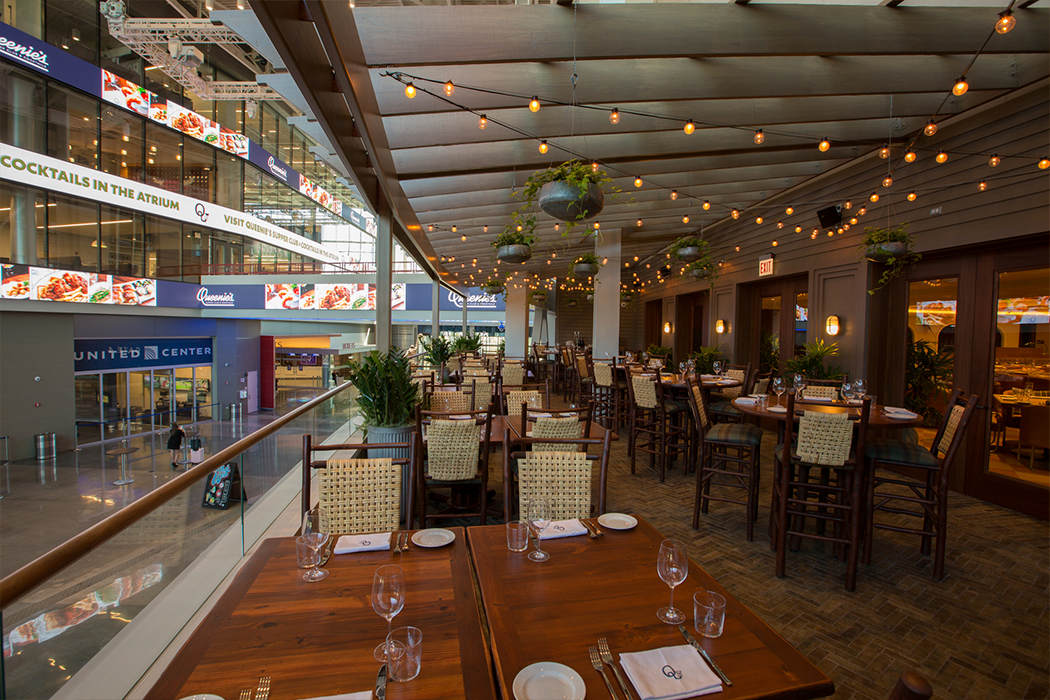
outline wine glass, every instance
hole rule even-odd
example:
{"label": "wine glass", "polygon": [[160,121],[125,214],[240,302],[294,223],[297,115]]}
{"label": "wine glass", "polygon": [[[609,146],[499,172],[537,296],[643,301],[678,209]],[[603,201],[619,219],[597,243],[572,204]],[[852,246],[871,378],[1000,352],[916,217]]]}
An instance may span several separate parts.
{"label": "wine glass", "polygon": [[806,385],[806,376],[802,373],[793,373],[793,387],[796,394],[796,400],[801,400],[803,397],[803,391]]}
{"label": "wine glass", "polygon": [[721,360],[715,360],[712,365],[713,369],[713,372],[716,377],[720,376],[722,371],[723,363]]}
{"label": "wine glass", "polygon": [[535,533],[535,544],[536,550],[528,554],[528,559],[535,562],[541,562],[549,559],[549,554],[541,550],[540,545],[540,533],[550,524],[551,518],[551,511],[549,503],[545,498],[534,498],[529,500],[527,507],[527,519]]}
{"label": "wine glass", "polygon": [[778,398],[777,405],[781,405],[781,398],[786,391],[787,388],[783,377],[778,376],[773,379],[772,386],[774,392]]}
{"label": "wine glass", "polygon": [[844,401],[849,402],[853,397],[853,386],[849,380],[843,380],[840,390],[840,398]]}
{"label": "wine glass", "polygon": [[659,609],[657,615],[660,620],[669,624],[682,624],[685,619],[684,613],[673,606],[674,588],[685,580],[688,574],[689,562],[685,546],[681,541],[668,539],[661,542],[657,565],[658,573],[661,579],[671,587],[669,606]]}
{"label": "wine glass", "polygon": [[867,385],[865,379],[857,379],[854,383],[854,396],[857,398],[862,398],[866,395],[867,391]]}
{"label": "wine glass", "polygon": [[387,661],[388,644],[385,640],[389,635],[392,625],[392,620],[403,608],[405,603],[406,589],[402,568],[395,565],[385,565],[378,568],[374,575],[372,590],[371,603],[374,611],[388,621],[388,630],[387,637],[374,649],[374,658],[378,661],[383,662]]}
{"label": "wine glass", "polygon": [[679,373],[684,381],[687,373],[688,366],[686,362],[683,361],[679,363]]}

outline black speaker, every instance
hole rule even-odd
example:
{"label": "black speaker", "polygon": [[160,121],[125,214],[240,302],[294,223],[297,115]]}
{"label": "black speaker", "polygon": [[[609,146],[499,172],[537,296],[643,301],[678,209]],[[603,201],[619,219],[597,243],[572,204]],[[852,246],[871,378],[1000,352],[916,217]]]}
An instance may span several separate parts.
{"label": "black speaker", "polygon": [[834,205],[818,211],[817,215],[820,223],[823,228],[830,228],[838,225],[842,220],[841,209],[841,205]]}

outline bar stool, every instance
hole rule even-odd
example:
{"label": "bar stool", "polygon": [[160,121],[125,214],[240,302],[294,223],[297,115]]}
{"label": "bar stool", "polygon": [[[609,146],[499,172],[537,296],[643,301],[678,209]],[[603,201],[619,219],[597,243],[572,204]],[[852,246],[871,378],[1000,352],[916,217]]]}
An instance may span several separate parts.
{"label": "bar stool", "polygon": [[741,381],[742,385],[738,387],[730,387],[712,395],[713,401],[709,407],[711,414],[717,422],[741,422],[743,415],[732,404],[732,400],[740,396],[747,396],[751,391],[758,372],[752,373],[751,364],[746,365],[730,366],[724,371],[728,378]]}
{"label": "bar stool", "polygon": [[685,409],[684,404],[666,398],[663,386],[657,373],[633,374],[628,379],[628,390],[631,402],[631,414],[630,449],[632,474],[636,473],[636,460],[638,452],[650,453],[650,468],[654,467],[658,457],[660,464],[660,481],[665,482],[667,464],[678,456],[683,456],[684,469],[688,469],[688,460],[684,458],[688,450],[685,429],[678,420]]}
{"label": "bar stool", "polygon": [[623,422],[623,394],[628,386],[626,382],[617,378],[615,357],[611,362],[591,362],[594,376],[593,397],[597,418],[600,423],[605,418],[604,427],[617,431]]}

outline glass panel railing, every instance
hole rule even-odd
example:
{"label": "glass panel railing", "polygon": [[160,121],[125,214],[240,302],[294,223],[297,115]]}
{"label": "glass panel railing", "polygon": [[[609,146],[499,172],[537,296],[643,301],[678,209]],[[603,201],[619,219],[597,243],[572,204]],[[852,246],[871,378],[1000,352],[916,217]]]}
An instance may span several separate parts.
{"label": "glass panel railing", "polygon": [[[126,457],[125,471],[132,482],[122,486],[112,484],[121,475],[120,455],[105,454],[124,442],[87,447],[67,455],[70,462],[43,465],[38,485],[31,479],[3,502],[4,526],[0,538],[5,576],[68,539],[89,535],[83,530],[109,517],[119,520],[122,511],[141,499],[165,499],[145,516],[52,575],[32,583],[32,588],[12,601],[4,601],[2,620],[3,652],[0,697],[49,698],[60,692],[67,697],[124,697],[281,513],[299,507],[303,434],[311,433],[315,441],[348,440],[348,393],[343,386],[310,404],[298,404],[276,414],[250,415],[236,421],[216,421],[191,426],[202,442],[206,457],[219,457],[186,473],[171,469],[166,432],[129,437],[127,446],[140,448]],[[59,491],[69,518],[55,518],[55,509],[35,508],[32,487]],[[238,476],[247,500],[236,501]],[[290,420],[281,412],[300,414]],[[274,422],[288,421],[274,430]]]}

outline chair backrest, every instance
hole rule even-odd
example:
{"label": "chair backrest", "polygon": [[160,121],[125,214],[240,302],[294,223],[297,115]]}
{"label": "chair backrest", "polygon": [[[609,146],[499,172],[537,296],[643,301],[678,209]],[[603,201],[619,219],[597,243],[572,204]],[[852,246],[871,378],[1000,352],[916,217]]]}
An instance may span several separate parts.
{"label": "chair backrest", "polygon": [[742,385],[738,387],[731,387],[721,390],[722,394],[729,397],[737,397],[747,393],[748,385],[748,380],[751,374],[751,363],[747,365],[727,365],[725,372],[727,378],[741,381]]}
{"label": "chair backrest", "polygon": [[523,404],[529,407],[541,410],[546,408],[546,403],[542,394],[539,390],[511,390],[507,395],[507,415],[516,416],[521,414]]}
{"label": "chair backrest", "polygon": [[763,394],[769,394],[769,388],[772,378],[772,372],[761,374],[760,375],[756,369],[753,375],[754,379],[752,383],[752,390],[748,393]]}
{"label": "chair backrest", "polygon": [[426,434],[427,454],[427,475],[432,479],[443,481],[453,481],[471,479],[478,475],[479,452],[485,420],[448,420],[432,419]]}
{"label": "chair backrest", "polygon": [[477,411],[484,410],[492,403],[493,385],[488,374],[471,378],[470,382],[471,410]]}
{"label": "chair backrest", "polygon": [[1021,415],[1019,427],[1019,438],[1022,445],[1037,448],[1050,448],[1050,405],[1026,405],[1021,407]]}
{"label": "chair backrest", "polygon": [[489,377],[489,370],[483,365],[468,365],[464,366],[463,373],[465,377],[480,376]]}
{"label": "chair backrest", "polygon": [[585,354],[577,354],[575,357],[576,368],[578,374],[581,379],[590,378],[591,376],[590,368],[588,358]]}
{"label": "chair backrest", "polygon": [[592,366],[594,373],[594,378],[596,385],[604,387],[611,387],[615,386],[615,380],[614,363],[602,362],[594,362]]}
{"label": "chair backrest", "polygon": [[870,414],[870,398],[863,399],[857,433],[857,441],[853,440],[854,423],[847,412],[805,411],[799,422],[796,445],[794,421],[795,398],[793,394],[789,394],[787,405],[787,425],[785,445],[792,446],[792,458],[796,457],[803,463],[836,468],[855,467],[859,459],[863,459],[867,427]]}
{"label": "chair backrest", "polygon": [[657,384],[658,378],[651,375],[638,374],[630,377],[631,396],[633,403],[642,408],[649,409],[655,409],[659,407],[657,396]]}
{"label": "chair backrest", "polygon": [[524,364],[505,364],[502,369],[501,378],[502,383],[506,385],[519,385],[524,383],[525,371]]}
{"label": "chair backrest", "polygon": [[804,397],[809,398],[825,398],[835,400],[839,399],[839,390],[833,386],[818,385],[814,386],[807,383],[804,392]]}
{"label": "chair backrest", "polygon": [[693,418],[699,434],[702,439],[711,425],[711,421],[707,409],[705,396],[700,382],[695,377],[688,380],[688,397]]}
{"label": "chair backrest", "polygon": [[935,437],[931,451],[936,457],[939,452],[942,456],[941,466],[943,473],[942,480],[947,478],[946,472],[961,444],[969,421],[975,409],[978,400],[976,395],[971,395],[968,400],[963,401],[963,391],[958,389],[953,392],[947,404],[938,433]]}
{"label": "chair backrest", "polygon": [[[407,443],[313,445],[313,435],[304,434],[302,500],[302,514],[312,510],[310,499],[312,473],[318,469],[320,491],[319,510],[323,511],[330,532],[340,534],[386,531],[398,529],[401,511],[411,514],[414,503],[414,482],[421,442],[418,433],[412,432]],[[365,453],[364,458],[314,460],[317,452],[345,452],[353,454]],[[369,459],[366,453],[373,450],[387,450],[404,456]]]}
{"label": "chair backrest", "polygon": [[[504,485],[512,483],[511,464],[518,459],[519,514],[524,518],[528,499],[540,496],[547,498],[552,508],[552,519],[590,517],[592,473],[591,463],[597,461],[599,465],[599,489],[597,515],[605,513],[607,475],[611,441],[610,432],[606,431],[602,439],[559,440],[555,439],[521,438],[515,442],[533,450],[529,452],[510,452],[511,439],[509,430],[504,431]],[[597,455],[573,451],[577,442],[602,447]],[[509,519],[511,489],[504,486],[504,516]],[[554,445],[562,450],[537,449],[539,445]]]}
{"label": "chair backrest", "polygon": [[472,400],[471,393],[466,391],[433,391],[430,395],[430,411],[444,413],[467,412],[471,410]]}
{"label": "chair backrest", "polygon": [[460,371],[461,365],[461,358],[457,355],[453,355],[455,356],[450,357],[445,364],[446,368],[450,373],[455,373]]}

